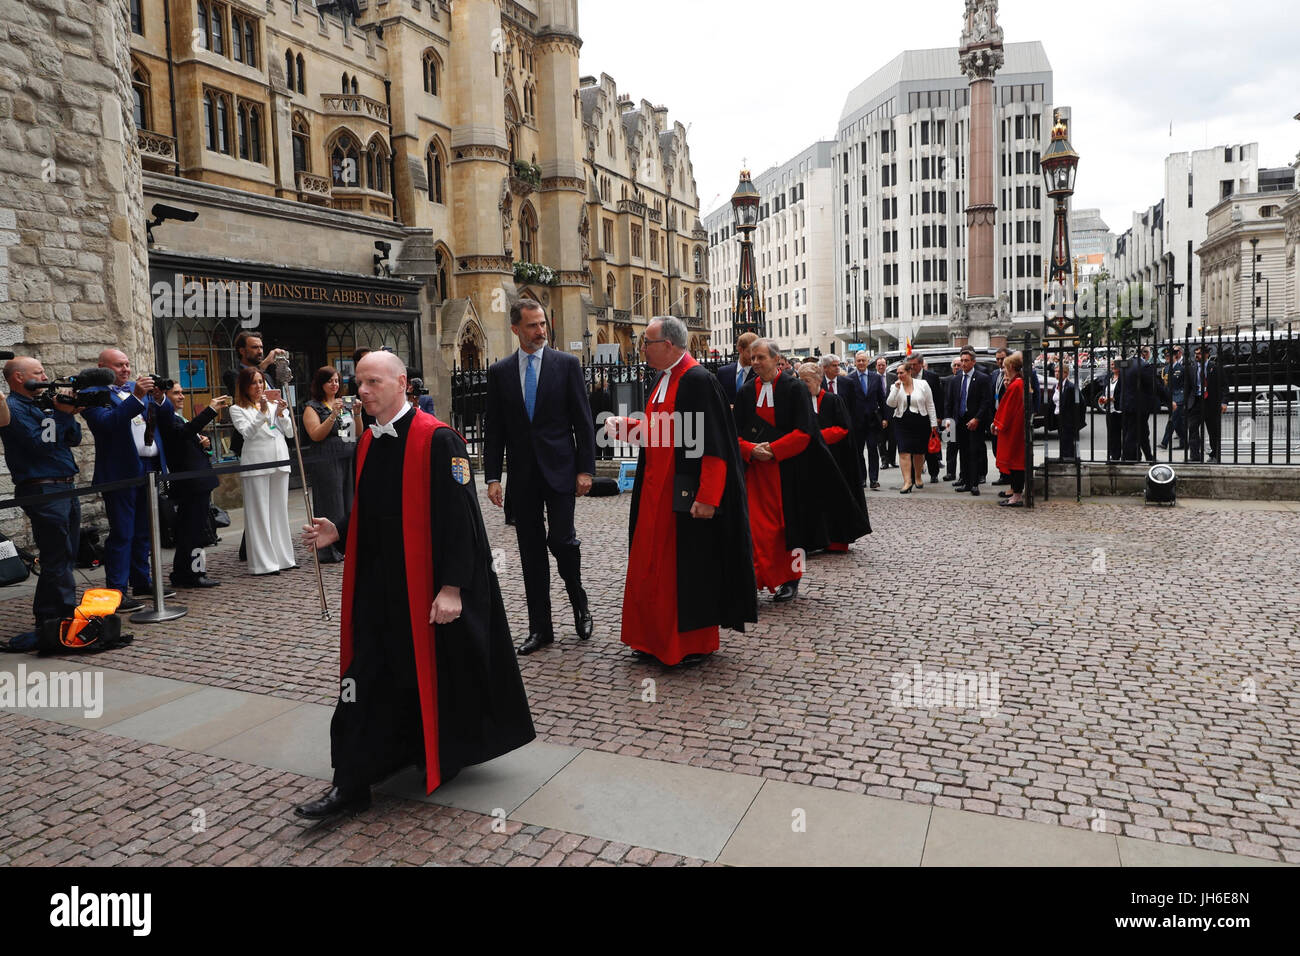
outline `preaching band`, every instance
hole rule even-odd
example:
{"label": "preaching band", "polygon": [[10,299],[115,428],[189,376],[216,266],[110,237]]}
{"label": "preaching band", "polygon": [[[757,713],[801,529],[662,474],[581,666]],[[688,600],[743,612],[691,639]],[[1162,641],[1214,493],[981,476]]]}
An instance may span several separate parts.
{"label": "preaching band", "polygon": [[[471,765],[493,759],[533,741],[535,733],[517,658],[545,648],[556,640],[550,604],[550,557],[554,557],[572,606],[576,635],[585,641],[594,631],[574,525],[574,501],[592,488],[594,453],[590,414],[576,360],[546,347],[546,314],[541,304],[524,298],[511,309],[511,324],[520,348],[490,370],[485,464],[492,504],[512,503],[524,573],[530,633],[517,652],[513,645],[464,438],[407,398],[407,370],[391,352],[371,352],[355,366],[356,391],[368,421],[354,456],[352,509],[338,521],[316,516],[303,531],[306,547],[345,552],[338,698],[330,730],[334,780],[321,796],[295,809],[300,818],[319,820],[367,809],[372,785],[414,764],[429,794]],[[639,447],[630,514],[620,638],[637,656],[672,666],[702,662],[720,647],[720,629],[740,631],[758,619],[758,591],[774,592],[774,603],[794,599],[812,553],[842,554],[869,530],[851,384],[807,365],[795,375],[772,340],[746,342],[745,362],[715,377],[687,353],[687,328],[679,318],[653,318],[642,341],[648,365],[658,372],[643,410],[659,427],[642,429],[640,419],[612,417],[603,424],[607,438]],[[673,430],[689,420],[694,438]]]}

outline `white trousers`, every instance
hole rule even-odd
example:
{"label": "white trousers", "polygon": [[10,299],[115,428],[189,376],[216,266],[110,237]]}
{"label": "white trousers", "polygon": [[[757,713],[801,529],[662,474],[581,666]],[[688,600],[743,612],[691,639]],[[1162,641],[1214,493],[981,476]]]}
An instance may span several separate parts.
{"label": "white trousers", "polygon": [[247,562],[251,574],[265,574],[291,567],[296,563],[288,515],[288,497],[289,473],[277,471],[273,473],[253,476],[241,475],[245,514],[245,534]]}

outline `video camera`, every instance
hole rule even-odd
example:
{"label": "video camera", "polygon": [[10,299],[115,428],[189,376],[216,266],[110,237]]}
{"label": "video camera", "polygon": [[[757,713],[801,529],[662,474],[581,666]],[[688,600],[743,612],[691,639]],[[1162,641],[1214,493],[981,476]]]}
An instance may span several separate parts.
{"label": "video camera", "polygon": [[412,378],[408,381],[408,392],[418,398],[418,397],[429,395],[429,391],[425,386],[423,381],[420,377]]}
{"label": "video camera", "polygon": [[59,396],[63,404],[72,405],[78,409],[94,407],[109,407],[112,403],[111,387],[117,378],[111,369],[91,368],[82,371],[74,376],[47,382],[27,381],[23,383],[25,389],[37,393],[34,401],[38,407],[48,411],[55,411],[54,393],[55,389],[68,389],[72,393]]}

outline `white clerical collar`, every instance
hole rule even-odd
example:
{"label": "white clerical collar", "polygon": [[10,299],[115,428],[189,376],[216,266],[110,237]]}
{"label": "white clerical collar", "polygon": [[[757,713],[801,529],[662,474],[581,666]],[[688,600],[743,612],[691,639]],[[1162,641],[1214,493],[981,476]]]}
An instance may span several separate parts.
{"label": "white clerical collar", "polygon": [[653,403],[663,403],[666,399],[668,385],[672,375],[673,370],[681,363],[688,353],[684,351],[675,362],[666,369],[661,377],[659,384],[652,399]]}
{"label": "white clerical collar", "polygon": [[773,392],[773,382],[761,382],[757,400],[756,407],[774,407]]}
{"label": "white clerical collar", "polygon": [[819,413],[821,397],[820,393],[819,395],[813,396],[813,401],[814,409],[815,413]]}
{"label": "white clerical collar", "polygon": [[410,411],[412,407],[409,403],[404,403],[400,411],[388,422],[384,423],[378,423],[385,428],[395,425],[396,422],[401,419]]}

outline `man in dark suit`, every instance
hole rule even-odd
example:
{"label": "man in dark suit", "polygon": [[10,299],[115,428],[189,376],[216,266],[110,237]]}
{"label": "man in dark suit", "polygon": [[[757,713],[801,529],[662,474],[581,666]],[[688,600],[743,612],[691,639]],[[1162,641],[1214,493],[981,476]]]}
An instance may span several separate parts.
{"label": "man in dark suit", "polygon": [[[882,405],[882,427],[879,435],[878,446],[879,456],[882,468],[890,468],[895,467],[896,444],[895,427],[892,420],[893,410]],[[881,385],[881,391],[887,398],[892,381],[887,374],[887,359],[883,356],[878,356],[875,363],[875,370]]]}
{"label": "man in dark suit", "polygon": [[[131,382],[131,364],[126,354],[112,347],[101,352],[98,367],[111,369],[116,377],[110,407],[86,408],[81,412],[95,438],[94,485],[145,476],[150,470],[166,475],[165,452],[157,438],[160,419],[173,417],[173,407],[165,398],[156,402],[154,381],[145,375]],[[103,493],[110,529],[105,545],[106,587],[120,591],[123,596],[119,611],[138,610],[145,605],[135,598],[152,594],[150,504],[148,484]]]}
{"label": "man in dark suit", "polygon": [[[924,357],[918,354],[913,356],[918,367],[914,375],[924,380],[929,387],[935,403],[936,415],[941,422],[945,415],[945,398],[941,380],[937,373],[929,369]],[[941,452],[931,453],[927,451],[926,460],[930,477],[932,483],[938,483],[941,464]]]}
{"label": "man in dark suit", "polygon": [[1215,463],[1219,462],[1221,417],[1228,410],[1219,369],[1210,356],[1209,346],[1203,342],[1195,348],[1193,365],[1185,372],[1186,422],[1190,438],[1189,461],[1201,461],[1203,456],[1202,424],[1209,437],[1209,461]]}
{"label": "man in dark suit", "polygon": [[1135,355],[1128,358],[1126,363],[1121,366],[1118,402],[1122,418],[1122,460],[1132,462],[1139,460],[1139,451],[1149,463],[1156,459],[1150,443],[1150,421],[1163,399],[1167,401],[1168,395],[1163,383],[1156,375],[1155,366],[1140,355]]}
{"label": "man in dark suit", "polygon": [[[519,341],[519,350],[489,368],[484,463],[489,499],[500,508],[505,498],[501,483],[503,452],[510,468],[510,498],[520,552],[529,614],[529,636],[518,652],[525,656],[553,642],[548,546],[569,594],[579,638],[589,639],[594,627],[580,573],[580,544],[573,525],[576,497],[589,493],[595,468],[595,445],[592,418],[581,366],[574,356],[547,347],[547,319],[542,305],[530,299],[520,299],[510,308],[511,329]],[[549,534],[543,519],[543,508],[549,521]]]}
{"label": "man in dark suit", "polygon": [[855,354],[855,371],[849,373],[848,378],[858,396],[856,411],[857,417],[853,422],[857,457],[862,458],[865,449],[866,471],[871,488],[879,490],[879,444],[882,428],[891,413],[885,405],[886,394],[883,385],[883,381],[870,367],[870,360],[864,349]]}
{"label": "man in dark suit", "polygon": [[1174,447],[1177,451],[1188,444],[1185,416],[1185,367],[1181,346],[1174,345],[1166,360],[1165,381],[1170,393],[1171,414],[1167,422],[1160,444],[1161,449],[1169,448],[1171,441],[1171,433],[1176,434],[1180,444]]}
{"label": "man in dark suit", "polygon": [[729,401],[734,405],[735,398],[746,379],[752,379],[752,372],[750,368],[750,347],[759,338],[755,333],[747,332],[738,337],[736,344],[737,359],[718,368],[716,374]]}
{"label": "man in dark suit", "polygon": [[978,496],[981,475],[987,468],[987,451],[983,434],[992,420],[993,406],[992,383],[988,376],[976,367],[974,350],[968,347],[961,351],[961,368],[956,377],[955,389],[954,418],[956,422],[956,434],[961,470],[960,480],[953,490]]}
{"label": "man in dark suit", "polygon": [[[202,433],[231,401],[230,396],[219,396],[192,420],[186,421],[178,411],[171,419],[160,419],[159,430],[170,471],[174,473],[205,472],[201,477],[168,482],[168,495],[176,506],[175,555],[170,579],[173,586],[183,588],[210,588],[219,586],[219,582],[207,576],[204,549],[210,541],[210,493],[219,486],[219,480],[212,470],[207,448],[210,442]],[[183,407],[183,389],[177,384],[166,395],[176,409]]]}
{"label": "man in dark suit", "polygon": [[[943,400],[947,418],[952,418],[955,414],[957,395],[957,388],[960,382],[961,362],[959,357],[951,362],[951,374],[943,380]],[[959,463],[958,446],[955,440],[955,430],[946,445],[947,466],[943,480],[955,483],[959,481],[958,470]]]}

